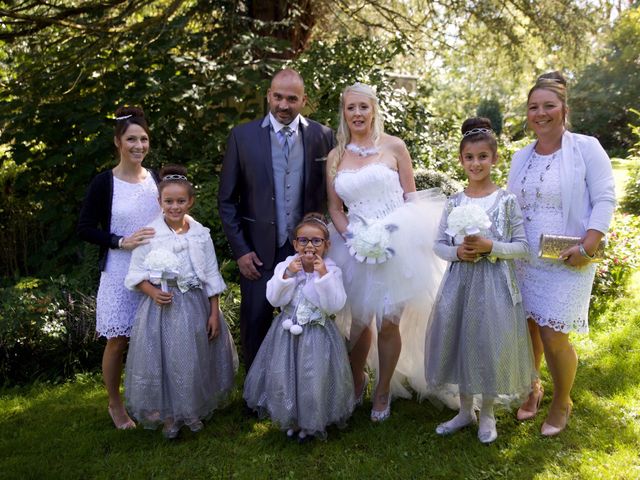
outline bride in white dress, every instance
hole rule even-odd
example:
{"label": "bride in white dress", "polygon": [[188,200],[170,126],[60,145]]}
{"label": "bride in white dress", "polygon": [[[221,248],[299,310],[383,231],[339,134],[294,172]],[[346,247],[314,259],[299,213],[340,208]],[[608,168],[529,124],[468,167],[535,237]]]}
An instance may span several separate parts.
{"label": "bride in white dress", "polygon": [[[425,391],[424,366],[424,340],[428,318],[446,264],[434,255],[432,248],[445,199],[438,189],[416,192],[410,155],[402,140],[384,133],[377,98],[371,87],[356,82],[342,93],[340,106],[341,114],[337,137],[338,146],[330,152],[327,163],[327,180],[329,211],[335,230],[330,255],[342,269],[350,310],[349,322],[350,358],[356,397],[361,404],[369,379],[364,369],[367,362],[377,371],[377,381],[372,396],[371,421],[378,422],[389,418],[391,397],[410,397],[407,386],[421,393]],[[376,329],[371,328],[374,318]]]}

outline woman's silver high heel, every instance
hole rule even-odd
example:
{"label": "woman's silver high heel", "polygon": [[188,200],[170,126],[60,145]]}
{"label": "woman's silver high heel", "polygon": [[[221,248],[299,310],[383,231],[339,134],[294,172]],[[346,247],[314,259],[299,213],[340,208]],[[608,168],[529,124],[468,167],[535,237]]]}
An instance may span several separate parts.
{"label": "woman's silver high heel", "polygon": [[372,409],[370,417],[371,421],[375,423],[380,423],[386,420],[390,417],[390,405],[391,403],[390,394],[386,394],[386,407],[384,410],[380,411]]}

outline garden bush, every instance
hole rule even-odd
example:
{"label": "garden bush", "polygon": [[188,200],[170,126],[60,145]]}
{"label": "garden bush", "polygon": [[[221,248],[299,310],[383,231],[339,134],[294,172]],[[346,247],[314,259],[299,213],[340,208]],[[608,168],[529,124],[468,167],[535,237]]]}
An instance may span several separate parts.
{"label": "garden bush", "polygon": [[633,271],[638,268],[639,263],[636,252],[640,246],[640,219],[636,216],[621,213],[617,213],[612,224],[608,237],[608,243],[603,260],[598,263],[591,298],[591,313],[598,314],[604,310],[609,301],[624,295]]}
{"label": "garden bush", "polygon": [[[629,177],[625,186],[625,197],[620,206],[622,211],[629,214],[640,215],[640,166],[635,166],[629,170]],[[640,156],[634,160],[640,163]]]}
{"label": "garden bush", "polygon": [[[630,150],[627,161],[634,165],[629,171],[629,178],[625,186],[625,196],[621,204],[621,208],[624,212],[636,215],[640,215],[640,124],[635,125],[630,125],[633,134],[637,141]],[[640,112],[632,109],[632,110],[640,119]]]}
{"label": "garden bush", "polygon": [[414,170],[414,175],[417,191],[436,187],[441,188],[444,194],[448,196],[463,189],[463,184],[444,173],[435,170],[423,168]]}
{"label": "garden bush", "polygon": [[6,385],[27,383],[36,380],[59,381],[82,371],[94,370],[99,366],[103,344],[95,340],[95,298],[81,291],[64,277],[46,280],[24,278],[14,286],[0,289],[0,384]]}
{"label": "garden bush", "polygon": [[[13,286],[0,289],[0,387],[39,381],[59,382],[81,372],[99,371],[105,340],[96,338],[95,325],[95,285],[83,283],[61,276],[47,280],[32,278],[24,278]],[[240,293],[238,283],[227,281],[228,288],[221,296],[220,305],[235,341],[239,345],[239,317]],[[225,271],[232,267],[233,262],[225,262],[221,268]],[[88,285],[92,289],[88,294],[85,289]]]}

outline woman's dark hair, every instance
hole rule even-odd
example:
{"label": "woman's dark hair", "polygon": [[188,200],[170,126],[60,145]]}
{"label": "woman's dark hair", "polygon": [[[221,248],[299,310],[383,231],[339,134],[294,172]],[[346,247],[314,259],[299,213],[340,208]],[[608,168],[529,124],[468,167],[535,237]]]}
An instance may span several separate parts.
{"label": "woman's dark hair", "polygon": [[317,212],[311,212],[306,214],[296,227],[294,231],[294,237],[296,237],[298,232],[303,226],[308,225],[315,227],[321,230],[323,233],[325,240],[329,240],[330,236],[327,224],[323,215]]}
{"label": "woman's dark hair", "polygon": [[465,145],[468,143],[474,143],[484,141],[488,143],[494,155],[497,155],[497,142],[490,119],[483,117],[471,117],[464,121],[461,128],[461,132],[463,137],[460,143],[459,151],[461,155]]}
{"label": "woman's dark hair", "polygon": [[115,138],[120,139],[124,134],[130,125],[134,124],[138,125],[150,136],[149,128],[145,116],[144,112],[141,107],[121,106],[115,111],[115,127],[114,134]]}
{"label": "woman's dark hair", "polygon": [[187,189],[189,197],[192,198],[195,196],[195,190],[191,182],[188,180],[186,168],[184,166],[175,164],[167,164],[160,171],[160,182],[158,185],[158,191],[160,196],[164,188],[171,184],[178,184],[182,185]]}

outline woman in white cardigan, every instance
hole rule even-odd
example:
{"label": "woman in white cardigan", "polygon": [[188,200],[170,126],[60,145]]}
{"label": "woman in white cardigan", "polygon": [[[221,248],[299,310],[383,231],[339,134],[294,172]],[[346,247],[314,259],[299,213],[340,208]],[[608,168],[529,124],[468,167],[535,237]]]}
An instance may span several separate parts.
{"label": "woman in white cardigan", "polygon": [[[540,76],[529,93],[527,105],[527,124],[537,137],[536,141],[514,154],[507,187],[517,196],[525,218],[525,230],[531,249],[531,257],[517,262],[517,270],[534,350],[535,369],[539,371],[543,351],[553,382],[553,398],[541,432],[545,436],[557,435],[566,427],[572,406],[570,395],[577,368],[577,355],[569,340],[569,331],[587,333],[589,301],[596,267],[590,262],[599,244],[609,227],[615,206],[614,182],[610,160],[598,141],[593,137],[572,133],[567,130],[567,106],[566,81],[557,71]],[[576,236],[582,238],[580,243],[561,252],[558,261],[537,258],[541,234],[549,234]],[[537,414],[544,392],[539,380],[533,384],[530,396],[518,411],[518,420],[531,419]]]}

